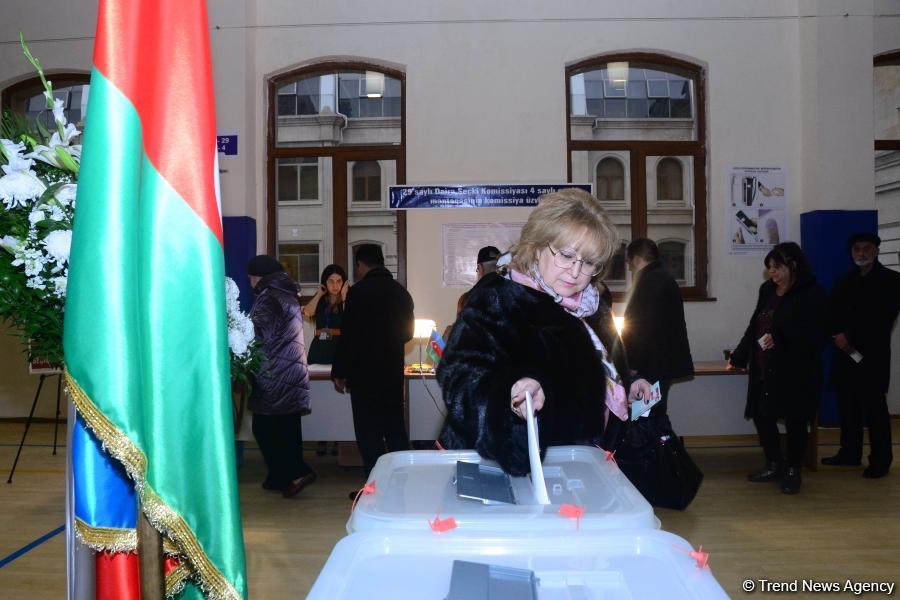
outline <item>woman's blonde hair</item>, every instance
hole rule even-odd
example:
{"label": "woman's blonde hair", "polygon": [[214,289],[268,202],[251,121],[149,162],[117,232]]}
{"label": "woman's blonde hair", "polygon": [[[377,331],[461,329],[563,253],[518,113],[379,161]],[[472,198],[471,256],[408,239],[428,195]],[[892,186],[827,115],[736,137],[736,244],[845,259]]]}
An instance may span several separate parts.
{"label": "woman's blonde hair", "polygon": [[538,251],[551,244],[557,249],[570,246],[580,238],[585,242],[581,248],[582,256],[604,265],[595,281],[606,272],[610,259],[618,248],[619,236],[607,213],[598,200],[590,194],[578,188],[569,188],[543,195],[522,230],[520,239],[512,248],[511,267],[528,274],[537,261]]}

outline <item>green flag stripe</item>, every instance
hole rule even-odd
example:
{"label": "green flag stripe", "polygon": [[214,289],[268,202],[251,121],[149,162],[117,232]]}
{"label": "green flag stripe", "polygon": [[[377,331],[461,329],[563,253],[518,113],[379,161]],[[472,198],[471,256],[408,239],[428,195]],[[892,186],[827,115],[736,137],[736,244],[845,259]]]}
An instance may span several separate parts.
{"label": "green flag stripe", "polygon": [[[183,547],[202,577],[201,586],[213,596],[247,596],[239,506],[236,489],[224,293],[224,269],[221,246],[209,228],[156,171],[143,152],[141,125],[133,105],[95,69],[92,76],[91,107],[84,143],[86,149],[104,148],[104,154],[85,152],[81,168],[67,297],[65,343],[67,367],[89,402],[146,458],[146,473],[137,473],[151,489],[141,491],[150,520],[182,519],[190,531],[173,536],[175,542],[195,536],[203,556]],[[163,522],[162,527],[174,531],[178,524]],[[119,459],[134,455],[121,449]]]}

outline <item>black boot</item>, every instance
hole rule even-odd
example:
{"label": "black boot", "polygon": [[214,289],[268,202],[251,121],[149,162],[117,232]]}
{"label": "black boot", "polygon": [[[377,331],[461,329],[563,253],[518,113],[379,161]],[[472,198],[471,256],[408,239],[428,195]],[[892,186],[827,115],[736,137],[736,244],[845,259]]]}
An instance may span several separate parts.
{"label": "black boot", "polygon": [[781,485],[782,493],[791,495],[799,492],[801,485],[801,471],[800,467],[787,467]]}
{"label": "black boot", "polygon": [[782,475],[782,464],[779,462],[771,461],[761,470],[748,474],[747,479],[751,482],[767,482],[772,481],[778,478]]}

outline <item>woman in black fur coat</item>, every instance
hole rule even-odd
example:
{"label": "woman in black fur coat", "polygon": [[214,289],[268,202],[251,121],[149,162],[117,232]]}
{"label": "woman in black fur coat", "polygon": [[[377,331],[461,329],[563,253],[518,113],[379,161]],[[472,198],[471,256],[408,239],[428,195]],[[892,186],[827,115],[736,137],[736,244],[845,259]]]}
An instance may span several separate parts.
{"label": "woman in black fur coat", "polygon": [[511,251],[511,260],[501,273],[487,275],[476,284],[455,323],[436,374],[449,412],[439,442],[446,449],[475,448],[483,458],[493,459],[512,476],[530,472],[524,402],[526,390],[531,391],[537,416],[542,459],[549,445],[594,444],[610,449],[617,433],[616,422],[628,419],[628,402],[638,397],[650,398],[650,388],[645,380],[625,381],[628,371],[609,307],[599,298],[599,277],[617,247],[617,232],[598,200],[582,190],[570,189],[543,196],[522,230],[521,239]]}
{"label": "woman in black fur coat", "polygon": [[[795,242],[785,242],[775,246],[763,260],[770,278],[761,285],[756,307],[740,342],[732,354],[729,363],[730,368],[749,368],[748,389],[745,417],[753,419],[766,460],[765,467],[748,475],[748,481],[755,482],[780,481],[782,493],[797,494],[801,486],[801,467],[805,457],[809,424],[814,418],[822,392],[822,355],[827,338],[826,317],[827,298],[823,289],[819,286],[800,247]],[[782,455],[777,420],[784,418],[787,436],[787,458]]]}

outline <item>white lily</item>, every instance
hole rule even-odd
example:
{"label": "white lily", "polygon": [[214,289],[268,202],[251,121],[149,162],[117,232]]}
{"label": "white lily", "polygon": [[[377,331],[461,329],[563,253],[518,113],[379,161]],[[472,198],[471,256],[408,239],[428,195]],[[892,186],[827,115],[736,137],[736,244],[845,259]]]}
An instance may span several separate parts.
{"label": "white lily", "polygon": [[77,190],[77,184],[69,183],[62,186],[56,191],[55,196],[56,200],[62,205],[67,206],[75,202]]}
{"label": "white lily", "polygon": [[[52,99],[52,110],[54,117],[55,121],[59,124],[65,124],[67,120],[65,116],[64,110],[64,106],[63,99]],[[48,95],[45,91],[45,96],[49,96]]]}
{"label": "white lily", "polygon": [[21,142],[15,143],[7,139],[0,139],[0,155],[6,157],[8,164],[3,166],[3,172],[8,173],[14,171],[29,171],[34,164],[34,160],[24,157],[22,154],[26,148],[25,144]]}
{"label": "white lily", "polygon": [[0,238],[0,247],[12,254],[14,254],[21,248],[23,244],[23,240],[11,235],[7,235]]}

